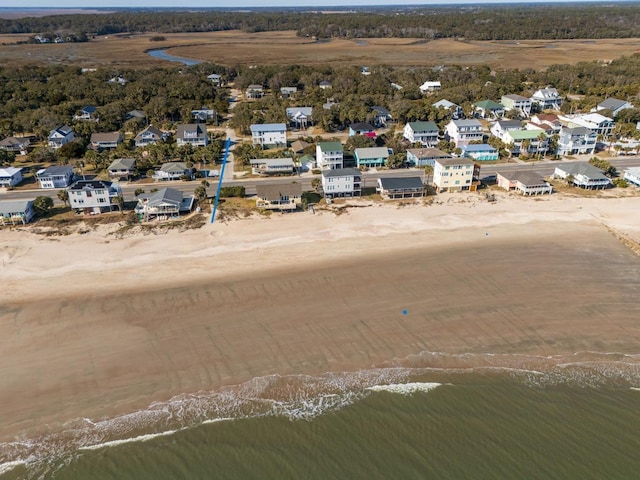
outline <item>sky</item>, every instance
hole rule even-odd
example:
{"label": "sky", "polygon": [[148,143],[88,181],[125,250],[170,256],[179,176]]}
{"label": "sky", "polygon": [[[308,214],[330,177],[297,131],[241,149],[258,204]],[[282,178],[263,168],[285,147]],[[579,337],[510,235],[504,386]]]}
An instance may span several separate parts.
{"label": "sky", "polygon": [[[422,0],[352,0],[346,4],[344,0],[234,0],[211,1],[185,0],[179,3],[174,0],[61,0],[54,1],[40,0],[0,0],[0,7],[15,8],[33,8],[37,7],[58,8],[134,7],[171,7],[176,8],[231,7],[235,8],[248,7],[312,7],[387,5],[418,5],[451,4],[504,3],[531,3],[530,1],[524,0],[441,0],[426,1]],[[559,3],[558,0],[541,0],[550,3]]]}

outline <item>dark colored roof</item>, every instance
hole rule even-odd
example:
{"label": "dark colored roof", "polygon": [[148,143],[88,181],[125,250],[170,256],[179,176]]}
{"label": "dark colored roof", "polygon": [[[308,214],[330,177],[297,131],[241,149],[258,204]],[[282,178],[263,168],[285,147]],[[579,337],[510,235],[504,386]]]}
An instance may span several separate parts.
{"label": "dark colored roof", "polygon": [[350,125],[350,129],[354,131],[374,131],[374,127],[368,123],[360,122],[356,123],[354,123]]}
{"label": "dark colored roof", "polygon": [[185,162],[167,162],[162,165],[160,169],[161,171],[169,173],[181,173],[189,169],[188,168]]}
{"label": "dark colored roof", "polygon": [[93,113],[97,110],[95,106],[84,106],[81,111],[84,112],[92,114]]}
{"label": "dark colored roof", "polygon": [[327,178],[332,177],[355,176],[361,176],[362,174],[360,170],[353,168],[344,168],[340,169],[334,169],[326,170],[322,171],[323,177]]}
{"label": "dark colored roof", "polygon": [[419,158],[452,158],[451,155],[439,149],[435,148],[418,148],[414,149],[408,149],[407,152],[409,152],[415,156]]}
{"label": "dark colored roof", "polygon": [[384,177],[379,179],[382,189],[387,190],[415,189],[424,187],[421,177]]}
{"label": "dark colored roof", "polygon": [[380,115],[391,116],[390,111],[386,108],[382,106],[377,105],[370,108],[374,112],[375,112]]}
{"label": "dark colored roof", "polygon": [[23,138],[19,139],[15,137],[8,137],[0,141],[0,146],[12,147],[16,145],[28,145],[31,141],[27,138]]}
{"label": "dark colored roof", "polygon": [[256,192],[258,197],[271,201],[279,200],[283,196],[287,196],[291,197],[296,196],[301,196],[302,192],[302,186],[300,183],[278,184],[261,184],[256,185]]}
{"label": "dark colored roof", "polygon": [[73,172],[73,166],[51,166],[47,168],[38,172],[38,176],[61,175],[67,175]]}
{"label": "dark colored roof", "polygon": [[471,165],[474,163],[473,159],[462,157],[453,157],[451,158],[435,159],[438,163],[444,166],[459,165]]}
{"label": "dark colored roof", "polygon": [[152,125],[150,125],[144,129],[136,135],[135,139],[142,138],[143,134],[147,132],[151,133],[159,138],[162,138],[162,132],[156,127]]}
{"label": "dark colored roof", "polygon": [[181,124],[177,126],[176,135],[177,138],[184,138],[186,132],[196,131],[196,134],[198,138],[206,136],[206,130],[202,128],[202,124]]}
{"label": "dark colored roof", "polygon": [[597,106],[604,109],[606,109],[615,110],[623,106],[629,102],[613,98],[608,98],[602,102]]}
{"label": "dark colored roof", "polygon": [[116,141],[122,140],[122,136],[120,132],[116,131],[117,132],[97,133],[92,133],[90,139],[91,143],[114,142],[118,142]]}
{"label": "dark colored roof", "polygon": [[109,189],[113,182],[98,180],[78,180],[69,187],[69,190],[98,189]]}

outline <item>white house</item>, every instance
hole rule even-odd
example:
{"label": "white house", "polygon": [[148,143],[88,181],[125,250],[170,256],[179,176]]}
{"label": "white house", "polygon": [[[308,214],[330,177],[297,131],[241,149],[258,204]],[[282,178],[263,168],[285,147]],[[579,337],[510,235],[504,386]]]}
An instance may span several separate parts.
{"label": "white house", "polygon": [[286,115],[291,125],[299,129],[306,129],[312,121],[312,117],[313,107],[287,107],[286,110]]}
{"label": "white house", "polygon": [[403,137],[412,143],[419,143],[424,146],[432,147],[438,144],[439,129],[434,121],[417,121],[415,122],[408,122],[403,129]]}
{"label": "white house", "polygon": [[640,186],[640,167],[631,167],[624,170],[624,174],[623,178],[629,182],[637,186]]}
{"label": "white house", "polygon": [[420,90],[423,94],[436,92],[440,90],[441,88],[441,82],[439,81],[425,81],[419,88]]}
{"label": "white house", "polygon": [[249,159],[253,174],[275,175],[280,174],[292,174],[294,170],[294,163],[292,158],[284,158],[268,159],[265,158],[261,159]]}
{"label": "white house", "polygon": [[585,127],[576,127],[574,128],[562,128],[558,138],[557,151],[558,155],[594,154],[597,141],[597,134],[591,130]]}
{"label": "white house", "polygon": [[36,176],[41,188],[45,189],[64,188],[70,185],[74,177],[73,167],[69,166],[52,166],[47,168],[39,170],[36,174]]}
{"label": "white house", "polygon": [[505,109],[503,105],[499,103],[492,100],[484,100],[474,104],[474,108],[476,112],[476,115],[482,118],[493,118],[497,119],[503,117],[505,112]]}
{"label": "white house", "polygon": [[191,195],[185,197],[181,191],[170,188],[164,188],[150,194],[142,194],[137,197],[138,203],[134,211],[140,216],[143,221],[158,220],[166,220],[179,217],[181,213],[189,213],[193,207],[194,199]]}
{"label": "white house", "polygon": [[181,124],[177,126],[176,135],[176,143],[178,147],[186,145],[190,145],[194,147],[208,145],[208,137],[206,127],[202,124],[197,123],[195,124]]}
{"label": "white house", "polygon": [[0,224],[3,225],[9,224],[14,225],[19,223],[24,224],[28,223],[35,215],[35,212],[33,206],[33,200],[12,200],[10,201],[0,201]]}
{"label": "white house", "polygon": [[255,99],[262,98],[264,95],[264,89],[262,85],[254,84],[248,86],[245,92],[245,95],[247,99]]}
{"label": "white house", "polygon": [[363,183],[362,173],[358,169],[352,168],[336,168],[322,171],[322,187],[325,197],[329,198],[340,197],[352,197],[361,195]]}
{"label": "white house", "polygon": [[340,142],[319,142],[316,146],[316,160],[318,168],[323,169],[342,169],[344,156],[343,147]]}
{"label": "white house", "polygon": [[191,179],[193,176],[193,168],[188,168],[185,162],[168,162],[163,164],[159,170],[155,171],[152,177],[157,181],[171,181],[180,180],[185,177]]}
{"label": "white house", "polygon": [[438,109],[443,109],[452,112],[452,118],[455,119],[461,117],[463,112],[460,106],[449,101],[445,99],[443,99],[431,105]]}
{"label": "white house", "polygon": [[532,95],[531,100],[533,105],[536,105],[539,110],[545,110],[550,109],[555,110],[559,110],[563,102],[562,98],[559,94],[556,88],[549,87],[538,90]]}
{"label": "white house", "polygon": [[604,175],[603,171],[586,162],[579,162],[575,163],[567,163],[556,167],[554,173],[555,178],[567,179],[568,176],[572,177],[572,183],[577,186],[587,189],[598,189],[605,188],[611,185],[611,180]]}
{"label": "white house", "polygon": [[0,168],[0,187],[12,187],[19,184],[23,179],[22,172],[22,168],[9,167]]}
{"label": "white house", "polygon": [[505,142],[505,136],[506,132],[516,130],[522,130],[522,122],[519,120],[502,119],[497,121],[491,126],[490,131],[491,134],[496,137]]}
{"label": "white house", "polygon": [[517,94],[509,94],[507,95],[503,95],[500,102],[504,107],[505,111],[516,111],[521,113],[525,117],[529,117],[531,113],[532,105],[531,99]]}
{"label": "white house", "polygon": [[221,86],[222,84],[222,76],[218,74],[211,74],[207,76],[207,79],[215,86]]}
{"label": "white house", "polygon": [[498,172],[496,176],[498,186],[508,191],[514,190],[519,192],[523,195],[528,195],[551,194],[554,188],[539,174],[535,172],[527,170],[521,171],[502,172]]}
{"label": "white house", "polygon": [[113,210],[113,206],[118,206],[117,198],[121,196],[122,192],[118,184],[107,181],[97,180],[79,180],[68,187],[69,203],[71,208],[81,210],[87,213],[100,213]]}
{"label": "white house", "polygon": [[286,133],[287,129],[286,125],[283,123],[273,123],[269,124],[252,124],[250,128],[252,135],[252,140],[254,145],[269,146],[277,146],[286,147],[287,143]]}
{"label": "white house", "polygon": [[97,110],[95,106],[85,106],[74,116],[74,120],[89,121],[97,121],[95,115]]}
{"label": "white house", "polygon": [[456,191],[475,190],[474,177],[475,170],[475,165],[472,159],[468,158],[452,158],[448,159],[439,159],[434,162],[433,183],[439,190],[443,190],[451,192]]}
{"label": "white house", "polygon": [[48,137],[48,146],[53,149],[59,149],[64,145],[74,140],[74,133],[71,127],[67,125],[56,128],[51,131]]}
{"label": "white house", "polygon": [[149,145],[158,143],[166,138],[166,134],[161,131],[157,128],[152,125],[150,125],[137,134],[135,138],[135,147],[145,147]]}
{"label": "white house", "polygon": [[476,141],[482,141],[484,136],[482,124],[477,119],[471,119],[467,120],[452,120],[445,126],[445,136],[449,141],[453,141],[458,146]]}
{"label": "white house", "polygon": [[559,120],[565,122],[569,128],[580,127],[585,127],[592,131],[597,135],[601,135],[606,138],[606,137],[610,136],[614,126],[614,120],[598,113],[591,113],[587,114],[559,115]]}
{"label": "white house", "polygon": [[615,118],[622,110],[635,108],[634,105],[629,102],[613,98],[607,98],[590,111],[594,113],[598,112],[602,110],[610,110]]}
{"label": "white house", "polygon": [[293,86],[289,87],[281,87],[280,90],[281,97],[284,99],[287,99],[292,97],[296,94],[298,90],[296,86]]}
{"label": "white house", "polygon": [[545,154],[548,149],[548,139],[546,133],[542,130],[529,129],[525,130],[514,130],[505,132],[504,142],[508,147],[512,154],[518,156],[525,150],[527,154]]}

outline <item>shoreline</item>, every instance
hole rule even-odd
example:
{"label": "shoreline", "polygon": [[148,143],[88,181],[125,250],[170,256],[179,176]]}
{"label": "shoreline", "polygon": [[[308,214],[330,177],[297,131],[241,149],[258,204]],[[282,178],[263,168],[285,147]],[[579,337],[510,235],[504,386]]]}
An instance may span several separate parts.
{"label": "shoreline", "polygon": [[[443,205],[355,208],[342,215],[301,213],[264,219],[239,220],[191,231],[105,240],[105,230],[51,239],[20,231],[0,232],[0,247],[5,254],[0,275],[8,301],[0,317],[5,364],[0,370],[0,418],[4,418],[2,441],[26,431],[34,433],[82,416],[96,420],[131,413],[179,395],[219,389],[268,375],[314,375],[388,366],[422,352],[460,354],[569,355],[584,351],[635,354],[640,340],[635,302],[640,276],[640,259],[603,226],[603,222],[634,239],[640,232],[636,213],[640,199],[523,199],[504,196],[496,205],[457,199]],[[42,276],[44,264],[52,268]]]}

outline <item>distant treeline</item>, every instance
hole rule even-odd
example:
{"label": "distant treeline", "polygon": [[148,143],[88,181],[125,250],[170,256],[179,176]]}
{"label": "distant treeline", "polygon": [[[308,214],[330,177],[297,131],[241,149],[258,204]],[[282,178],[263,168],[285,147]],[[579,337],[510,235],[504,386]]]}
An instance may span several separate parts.
{"label": "distant treeline", "polygon": [[328,13],[287,11],[243,12],[206,10],[197,12],[163,11],[123,11],[107,14],[56,15],[36,18],[0,19],[0,34],[7,34],[69,31],[100,35],[130,32],[158,32],[163,33],[219,31],[236,29],[248,32],[295,30],[299,36],[325,38],[408,37],[429,39],[444,38],[462,38],[473,40],[628,38],[640,36],[640,4],[617,3],[600,5],[580,4],[540,4],[524,6],[465,6],[445,7],[356,10],[348,13]]}

